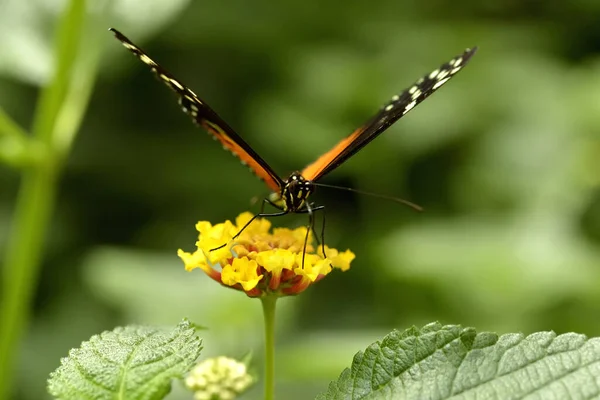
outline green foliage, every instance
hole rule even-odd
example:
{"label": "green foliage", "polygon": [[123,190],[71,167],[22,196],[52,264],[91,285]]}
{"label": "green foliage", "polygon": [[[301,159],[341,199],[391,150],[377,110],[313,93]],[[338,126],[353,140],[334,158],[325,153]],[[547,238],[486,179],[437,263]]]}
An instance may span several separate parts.
{"label": "green foliage", "polygon": [[420,329],[414,327],[402,332],[394,331],[355,356],[351,368],[344,371],[337,381],[331,383],[327,391],[318,396],[318,400],[345,399],[460,399],[483,398],[515,399],[530,396],[541,399],[554,398],[586,399],[595,398],[600,394],[598,383],[600,359],[600,338],[587,339],[584,335],[571,333],[558,336],[553,332],[540,332],[525,336],[521,334],[507,334],[499,337],[492,333],[476,333],[473,328],[462,328],[456,325],[443,326],[438,323],[432,323]]}
{"label": "green foliage", "polygon": [[[317,396],[317,400],[348,399],[416,399],[521,398],[525,397],[587,399],[595,398],[599,393],[597,382],[600,362],[600,339],[573,333],[557,335],[553,332],[539,332],[526,336],[522,334],[507,334],[500,336],[490,332],[478,333],[472,328],[432,323],[420,328],[413,327],[402,332],[394,331],[355,355],[351,367],[343,371],[337,381],[330,383],[327,391]],[[76,349],[71,350],[68,357],[61,360],[61,366],[51,374],[48,384],[48,391],[58,399],[92,398],[99,399],[162,399],[170,392],[172,379],[181,379],[191,368],[201,351],[201,342],[190,322],[185,320],[170,332],[152,327],[130,326],[96,335]]]}
{"label": "green foliage", "polygon": [[83,343],[80,348],[71,350],[68,357],[61,360],[61,366],[51,374],[48,384],[48,390],[55,397],[61,399],[81,399],[85,398],[104,399],[161,399],[170,391],[172,379],[180,379],[193,365],[201,350],[201,341],[195,334],[195,330],[188,321],[183,321],[169,333],[157,328],[141,326],[128,326],[94,336],[88,341]]}

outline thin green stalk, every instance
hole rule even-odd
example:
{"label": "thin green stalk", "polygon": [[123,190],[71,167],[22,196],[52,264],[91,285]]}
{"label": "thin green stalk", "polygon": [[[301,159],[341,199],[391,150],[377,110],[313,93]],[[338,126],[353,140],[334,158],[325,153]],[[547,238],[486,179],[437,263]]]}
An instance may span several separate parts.
{"label": "thin green stalk", "polygon": [[0,136],[6,135],[16,137],[22,139],[26,139],[27,135],[26,133],[17,122],[14,121],[5,111],[1,106],[0,108]]}
{"label": "thin green stalk", "polygon": [[66,9],[57,31],[56,62],[55,74],[52,80],[40,94],[35,114],[33,120],[32,135],[41,141],[53,145],[55,130],[55,124],[70,86],[74,64],[76,60],[85,17],[85,0],[71,0]]}
{"label": "thin green stalk", "polygon": [[57,172],[57,165],[49,165],[44,168],[37,167],[28,169],[24,171],[18,196],[11,235],[5,259],[3,279],[2,301],[0,311],[2,318],[2,325],[0,331],[0,399],[10,399],[11,384],[14,368],[14,359],[19,347],[21,336],[28,319],[29,309],[37,279],[44,237],[53,206],[55,195]]}
{"label": "thin green stalk", "polygon": [[20,125],[9,116],[1,106],[0,108],[0,161],[9,165],[19,168],[26,166],[30,166],[43,161],[45,158],[45,147],[38,141],[30,138]]}
{"label": "thin green stalk", "polygon": [[56,122],[69,87],[73,65],[76,59],[85,16],[85,0],[71,0],[67,7],[58,27],[55,74],[51,82],[42,90],[34,118],[32,136],[49,149],[42,161],[24,169],[8,245],[4,261],[0,309],[2,320],[0,327],[0,399],[10,398],[15,358],[29,315],[29,310],[39,273],[39,269],[47,227],[51,216],[55,199],[57,181],[59,176],[61,157],[57,153],[54,141]]}
{"label": "thin green stalk", "polygon": [[16,167],[20,167],[38,162],[42,159],[43,153],[42,148],[37,141],[31,140],[21,126],[8,115],[2,107],[0,107],[0,162]]}
{"label": "thin green stalk", "polygon": [[[56,121],[53,144],[58,154],[65,157],[69,152],[83,119],[92,94],[100,63],[101,56],[105,42],[107,13],[111,2],[107,0],[94,18],[88,18],[85,25],[86,27],[85,44],[81,49],[71,78],[71,82],[62,107]],[[94,7],[99,7],[99,3],[95,3]]]}
{"label": "thin green stalk", "polygon": [[265,352],[264,391],[264,400],[274,400],[274,364],[275,342],[275,316],[277,296],[266,296],[261,299],[263,308],[265,332]]}

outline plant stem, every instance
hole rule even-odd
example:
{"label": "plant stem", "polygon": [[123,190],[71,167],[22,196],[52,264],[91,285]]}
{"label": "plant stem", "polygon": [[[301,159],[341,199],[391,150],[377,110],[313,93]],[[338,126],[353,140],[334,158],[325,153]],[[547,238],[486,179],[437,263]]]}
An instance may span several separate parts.
{"label": "plant stem", "polygon": [[[24,169],[6,254],[4,259],[0,309],[2,320],[0,327],[0,400],[10,398],[12,378],[16,369],[14,360],[27,324],[30,306],[35,292],[48,224],[53,210],[61,162],[65,156],[57,151],[56,138],[56,121],[62,109],[71,81],[73,66],[76,59],[84,24],[86,5],[85,0],[70,0],[58,25],[55,53],[56,57],[55,73],[51,81],[41,92],[33,122],[32,137],[37,140],[48,150],[43,159]],[[86,107],[80,107],[79,111],[84,112]]]}
{"label": "plant stem", "polygon": [[275,316],[277,296],[266,296],[261,298],[263,308],[265,331],[265,352],[264,391],[264,400],[274,400],[274,363],[275,337]]}
{"label": "plant stem", "polygon": [[12,378],[14,370],[14,357],[18,350],[21,337],[29,315],[29,309],[38,274],[38,269],[47,225],[52,212],[55,195],[57,172],[58,167],[51,165],[44,168],[40,166],[24,172],[17,200],[13,228],[7,250],[3,275],[3,300],[0,306],[3,324],[0,334],[0,399],[9,398]]}
{"label": "plant stem", "polygon": [[6,113],[4,109],[0,107],[0,136],[6,135],[23,139],[27,139],[27,133]]}

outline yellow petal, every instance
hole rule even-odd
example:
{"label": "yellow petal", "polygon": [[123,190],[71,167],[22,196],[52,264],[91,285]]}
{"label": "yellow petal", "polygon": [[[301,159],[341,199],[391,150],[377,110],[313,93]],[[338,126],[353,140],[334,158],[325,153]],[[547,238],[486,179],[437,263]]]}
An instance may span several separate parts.
{"label": "yellow petal", "polygon": [[[197,227],[200,232],[200,238],[197,244],[198,248],[202,250],[207,257],[209,262],[213,265],[219,263],[223,263],[227,260],[232,257],[231,252],[228,245],[236,231],[236,229],[230,221],[225,221],[227,222],[212,226],[207,223],[198,222]],[[212,251],[214,249],[220,247],[220,249]]]}
{"label": "yellow petal", "polygon": [[225,266],[221,274],[221,279],[223,283],[229,286],[233,286],[239,283],[245,291],[248,291],[256,287],[256,286],[263,276],[257,274],[257,264],[255,260],[250,260],[246,257],[241,258],[234,258],[233,263]]}
{"label": "yellow petal", "polygon": [[276,249],[261,252],[257,255],[256,259],[259,265],[269,272],[280,271],[284,269],[292,270],[295,262],[295,255],[290,251],[286,249]]}
{"label": "yellow petal", "polygon": [[339,252],[335,249],[331,249],[326,246],[326,250],[327,258],[331,260],[331,264],[336,268],[343,270],[341,271],[347,271],[350,267],[350,263],[355,259],[355,254],[348,250],[344,252]]}
{"label": "yellow petal", "polygon": [[206,263],[206,258],[202,251],[197,251],[192,254],[179,249],[177,253],[184,263],[185,268],[188,272],[196,268],[199,268],[205,271],[207,271],[212,268]]}
{"label": "yellow petal", "polygon": [[301,275],[309,278],[312,283],[317,279],[319,275],[326,275],[332,270],[331,263],[329,259],[324,259],[314,254],[306,254],[304,258],[304,264],[303,268],[299,267],[302,265],[302,253],[296,255],[296,257],[298,268],[295,268],[294,271],[297,275]]}
{"label": "yellow petal", "polygon": [[[319,275],[326,275],[331,272],[331,262],[327,259],[320,259],[313,263],[314,260],[311,259],[310,261],[305,258],[304,261],[304,268],[295,268],[294,271],[297,275],[301,275],[306,277],[312,282],[316,281]],[[302,255],[299,256],[302,257]],[[302,262],[302,260],[299,261]]]}
{"label": "yellow petal", "polygon": [[177,254],[182,261],[185,266],[185,270],[190,271],[194,269],[199,268],[203,271],[209,276],[213,278],[218,278],[218,272],[213,269],[206,261],[206,258],[201,250],[197,250],[192,254],[179,249],[177,250]]}
{"label": "yellow petal", "polygon": [[[270,230],[271,226],[271,222],[269,220],[262,218],[257,218],[249,225],[244,229],[243,234],[250,235],[260,233],[266,233]],[[254,216],[251,212],[245,212],[236,217],[236,226],[239,232]]]}

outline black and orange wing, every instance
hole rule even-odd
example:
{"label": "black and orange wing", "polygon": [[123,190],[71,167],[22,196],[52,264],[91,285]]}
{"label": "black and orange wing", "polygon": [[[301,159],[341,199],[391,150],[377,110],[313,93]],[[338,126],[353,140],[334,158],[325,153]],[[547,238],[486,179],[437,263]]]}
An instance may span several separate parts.
{"label": "black and orange wing", "polygon": [[414,85],[395,96],[370,120],[341,141],[329,151],[321,156],[313,163],[307,166],[301,173],[304,178],[315,181],[332,171],[392,125],[449,80],[464,67],[475,53],[477,48],[467,49],[463,54],[456,57],[420,79]]}
{"label": "black and orange wing", "polygon": [[227,149],[240,159],[242,163],[246,165],[274,191],[279,192],[284,185],[283,181],[273,170],[239,135],[202,100],[191,90],[181,83],[172,75],[154,61],[142,50],[116,29],[109,28],[120,42],[144,63],[149,66],[156,75],[168,86],[179,95],[179,102],[185,113],[191,116],[194,122],[206,130]]}

